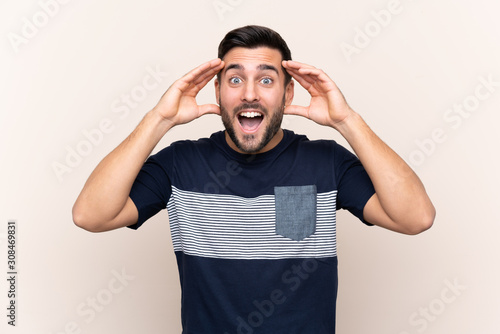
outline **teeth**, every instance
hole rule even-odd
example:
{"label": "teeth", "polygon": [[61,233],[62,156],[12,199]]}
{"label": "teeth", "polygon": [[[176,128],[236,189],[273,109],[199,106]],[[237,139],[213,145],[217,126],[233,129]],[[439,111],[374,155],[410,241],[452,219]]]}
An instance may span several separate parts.
{"label": "teeth", "polygon": [[241,113],[241,116],[251,118],[258,117],[262,116],[262,114],[258,112],[245,112]]}

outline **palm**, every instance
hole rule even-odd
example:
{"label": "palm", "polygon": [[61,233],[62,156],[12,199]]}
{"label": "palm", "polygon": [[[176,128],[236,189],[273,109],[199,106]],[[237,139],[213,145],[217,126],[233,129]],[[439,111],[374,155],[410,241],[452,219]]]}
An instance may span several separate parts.
{"label": "palm", "polygon": [[196,97],[199,92],[215,75],[224,65],[220,59],[215,59],[196,68],[174,83],[164,94],[156,107],[162,117],[173,122],[175,124],[182,124],[187,123],[207,113],[220,113],[218,106],[213,104],[197,105]]}
{"label": "palm", "polygon": [[176,124],[183,124],[188,122],[201,116],[200,107],[196,100],[196,96],[200,90],[194,87],[185,92],[180,91],[178,96],[177,111],[174,116],[177,119]]}
{"label": "palm", "polygon": [[323,71],[301,63],[288,61],[285,64],[287,70],[292,76],[296,80],[308,91],[311,96],[311,100],[309,106],[305,107],[299,106],[289,106],[285,109],[285,113],[303,116],[312,120],[319,124],[332,126],[346,118],[351,111],[342,94],[336,85]]}

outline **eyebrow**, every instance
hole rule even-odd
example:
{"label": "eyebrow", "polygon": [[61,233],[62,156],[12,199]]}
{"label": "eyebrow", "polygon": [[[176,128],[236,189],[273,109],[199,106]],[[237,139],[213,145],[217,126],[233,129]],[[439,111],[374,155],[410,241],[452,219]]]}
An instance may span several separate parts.
{"label": "eyebrow", "polygon": [[[260,71],[270,70],[275,71],[279,76],[279,72],[278,70],[275,66],[267,64],[261,64],[256,68]],[[231,64],[226,67],[225,72],[226,72],[232,69],[240,70],[244,70],[244,66],[243,66],[240,64]]]}

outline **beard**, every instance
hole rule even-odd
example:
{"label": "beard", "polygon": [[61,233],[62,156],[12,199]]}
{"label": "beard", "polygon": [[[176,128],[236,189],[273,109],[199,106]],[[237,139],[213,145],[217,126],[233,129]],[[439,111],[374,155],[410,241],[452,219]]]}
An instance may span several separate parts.
{"label": "beard", "polygon": [[246,109],[257,109],[261,111],[266,119],[269,117],[269,111],[258,103],[243,104],[233,109],[232,116],[229,113],[225,107],[221,103],[220,98],[219,100],[222,122],[229,136],[237,148],[241,151],[247,154],[255,153],[260,151],[267,145],[280,129],[283,117],[283,113],[285,102],[285,96],[283,96],[283,100],[281,106],[275,109],[273,112],[269,123],[264,130],[264,133],[260,141],[256,134],[243,134],[243,138],[240,140],[237,136],[233,124],[239,110]]}

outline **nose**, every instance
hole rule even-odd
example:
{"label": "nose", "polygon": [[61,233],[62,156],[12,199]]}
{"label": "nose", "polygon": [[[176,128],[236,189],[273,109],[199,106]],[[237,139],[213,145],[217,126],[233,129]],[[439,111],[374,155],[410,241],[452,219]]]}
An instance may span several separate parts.
{"label": "nose", "polygon": [[242,101],[249,102],[254,102],[259,100],[258,92],[253,82],[247,82],[244,87],[243,89],[242,96]]}

